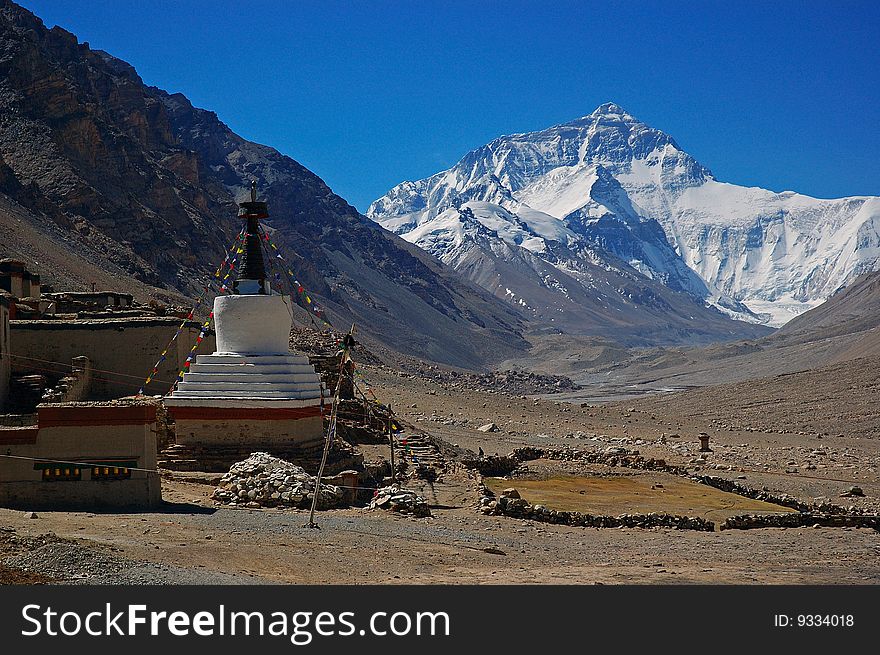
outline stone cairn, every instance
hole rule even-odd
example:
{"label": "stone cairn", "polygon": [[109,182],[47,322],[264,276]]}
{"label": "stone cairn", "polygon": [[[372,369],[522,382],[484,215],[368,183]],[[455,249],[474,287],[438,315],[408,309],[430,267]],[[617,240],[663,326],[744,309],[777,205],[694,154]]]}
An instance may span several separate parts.
{"label": "stone cairn", "polygon": [[370,509],[380,508],[404,514],[410,514],[416,517],[429,517],[431,513],[426,500],[411,490],[403,488],[397,485],[392,485],[377,489],[369,505]]}
{"label": "stone cairn", "polygon": [[[245,460],[235,463],[221,479],[211,498],[219,503],[248,508],[279,507],[310,508],[312,502],[316,478],[308,473],[301,467],[263,452],[254,452]],[[345,495],[339,486],[321,484],[318,496],[317,509],[322,510],[343,506]]]}

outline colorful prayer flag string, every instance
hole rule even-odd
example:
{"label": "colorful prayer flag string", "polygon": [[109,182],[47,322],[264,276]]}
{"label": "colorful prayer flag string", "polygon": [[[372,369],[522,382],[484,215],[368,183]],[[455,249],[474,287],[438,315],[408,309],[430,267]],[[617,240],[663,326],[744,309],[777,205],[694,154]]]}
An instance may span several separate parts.
{"label": "colorful prayer flag string", "polygon": [[[279,260],[282,264],[281,268],[285,271],[288,276],[291,283],[291,288],[296,290],[305,306],[313,314],[329,327],[333,326],[326,317],[323,310],[315,303],[310,295],[305,288],[297,278],[294,272],[280,252],[276,244],[271,241],[269,233],[261,228],[263,238],[268,246],[275,252],[274,258]],[[270,263],[274,268],[274,263],[270,257]]]}
{"label": "colorful prayer flag string", "polygon": [[[198,310],[204,302],[209,290],[217,291],[210,281],[203,288],[195,304],[184,319],[152,368],[139,390],[137,395],[144,395],[146,387],[153,381],[158,373],[160,364],[166,360],[168,352],[185,327],[187,322],[192,320]],[[223,261],[212,276],[218,280],[225,267],[229,266],[231,271],[234,267],[238,254],[244,250],[239,247],[245,232],[244,227],[237,236],[231,248],[226,253]],[[200,334],[193,350],[199,345],[204,338],[204,334]],[[227,291],[228,288],[222,281],[219,288],[220,292]],[[229,277],[229,273],[222,279],[225,280]]]}

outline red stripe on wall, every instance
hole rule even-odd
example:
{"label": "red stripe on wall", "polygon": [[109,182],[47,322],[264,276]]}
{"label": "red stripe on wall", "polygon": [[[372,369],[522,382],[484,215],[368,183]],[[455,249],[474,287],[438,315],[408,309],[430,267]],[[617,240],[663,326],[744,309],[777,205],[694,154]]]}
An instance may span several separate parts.
{"label": "red stripe on wall", "polygon": [[133,405],[131,406],[99,406],[85,407],[81,406],[59,407],[38,407],[38,427],[79,426],[134,425],[144,425],[156,421],[156,407],[152,405]]}
{"label": "red stripe on wall", "polygon": [[170,415],[176,420],[247,420],[256,421],[279,420],[293,420],[321,416],[321,409],[319,404],[300,408],[237,408],[231,407],[227,408],[186,406],[171,406],[167,408]]}
{"label": "red stripe on wall", "polygon": [[36,444],[39,428],[14,428],[12,429],[0,429],[0,445],[32,445]]}

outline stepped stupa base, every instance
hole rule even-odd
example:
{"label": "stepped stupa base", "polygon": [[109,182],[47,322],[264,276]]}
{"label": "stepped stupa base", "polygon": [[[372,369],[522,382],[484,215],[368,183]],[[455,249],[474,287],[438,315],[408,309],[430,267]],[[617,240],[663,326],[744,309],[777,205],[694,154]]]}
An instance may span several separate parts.
{"label": "stepped stupa base", "polygon": [[245,354],[219,352],[209,355],[198,355],[174,392],[164,400],[168,413],[175,423],[175,444],[203,451],[213,448],[249,451],[300,450],[306,452],[322,445],[324,439],[320,384],[318,376],[306,357],[291,353]]}
{"label": "stepped stupa base", "polygon": [[241,447],[253,450],[295,447],[306,449],[320,446],[323,442],[323,426],[320,406],[296,401],[264,399],[228,399],[221,404],[210,399],[169,399],[166,403],[169,414],[175,423],[176,445],[210,447]]}

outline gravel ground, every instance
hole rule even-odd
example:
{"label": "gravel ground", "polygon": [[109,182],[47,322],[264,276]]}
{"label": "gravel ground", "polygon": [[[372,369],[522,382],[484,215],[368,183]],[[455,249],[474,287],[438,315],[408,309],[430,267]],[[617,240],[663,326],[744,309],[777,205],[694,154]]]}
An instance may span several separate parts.
{"label": "gravel ground", "polygon": [[117,585],[208,584],[267,584],[268,580],[256,579],[252,576],[225,573],[150,562],[139,562],[115,555],[107,549],[88,542],[79,543],[61,539],[51,534],[36,537],[20,538],[9,536],[5,545],[16,553],[3,559],[6,568],[31,575],[35,581],[50,581],[55,584]]}
{"label": "gravel ground", "polygon": [[[320,530],[306,529],[308,511],[217,508],[208,498],[214,487],[188,478],[163,479],[164,511],[132,514],[41,512],[35,520],[23,512],[0,509],[0,563],[18,575],[45,576],[75,583],[238,583],[243,582],[383,584],[394,583],[444,584],[479,583],[649,584],[668,583],[811,584],[880,584],[880,532],[854,528],[732,530],[712,533],[664,529],[599,529],[551,525],[478,513],[476,479],[465,469],[443,474],[434,484],[408,484],[431,504],[432,518],[417,519],[380,510],[346,509],[319,513]],[[592,407],[464,389],[449,383],[399,377],[385,371],[366,371],[381,400],[390,401],[413,424],[462,448],[504,453],[525,444],[599,449],[619,444],[698,472],[732,477],[745,484],[810,500],[824,496],[832,502],[870,510],[878,506],[877,439],[847,435],[825,437],[762,431],[759,416],[750,418],[750,431],[718,429],[700,415],[673,415],[619,404]],[[714,451],[703,461],[696,457],[699,431],[710,432]],[[865,489],[865,498],[840,498],[840,493],[855,483]],[[494,421],[499,432],[479,432],[475,428]],[[818,468],[806,470],[807,460]],[[826,455],[810,454],[824,448]]]}

